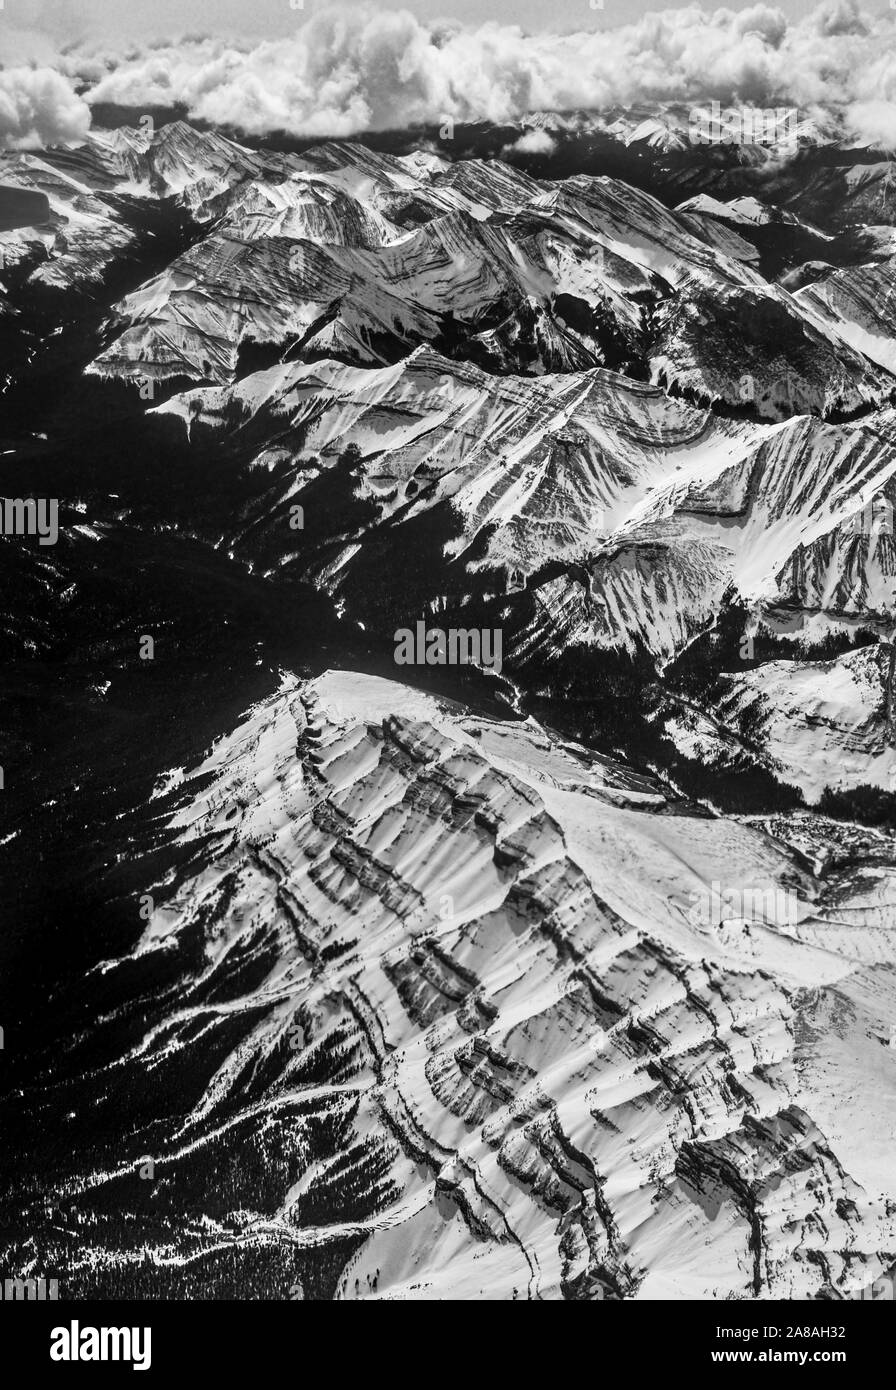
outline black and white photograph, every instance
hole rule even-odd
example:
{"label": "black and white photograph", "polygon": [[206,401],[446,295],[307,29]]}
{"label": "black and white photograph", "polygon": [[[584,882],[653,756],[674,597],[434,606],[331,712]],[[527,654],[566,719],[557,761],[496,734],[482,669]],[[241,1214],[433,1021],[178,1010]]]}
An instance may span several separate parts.
{"label": "black and white photograph", "polygon": [[43,1303],[53,1332],[29,1339],[26,1310],[0,1307],[0,1325],[24,1338],[31,1367],[115,1359],[150,1370],[149,1324],[162,1305],[263,1304],[283,1339],[311,1330],[304,1302],[588,1302],[648,1343],[663,1311],[710,1310],[692,1361],[848,1362],[843,1319],[883,1326],[863,1305],[896,1299],[896,0],[671,5],[645,0],[252,0],[0,0],[0,1303]]}

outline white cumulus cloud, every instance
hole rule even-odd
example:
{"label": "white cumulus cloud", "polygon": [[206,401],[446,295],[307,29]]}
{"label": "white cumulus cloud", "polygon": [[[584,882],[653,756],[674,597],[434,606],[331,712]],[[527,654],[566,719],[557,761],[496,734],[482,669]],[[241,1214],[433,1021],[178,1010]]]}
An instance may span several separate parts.
{"label": "white cumulus cloud", "polygon": [[[301,21],[290,37],[259,42],[192,36],[175,43],[159,41],[117,53],[82,45],[59,56],[58,68],[73,84],[32,103],[31,127],[53,129],[84,121],[75,89],[91,104],[111,102],[136,109],[180,105],[189,117],[253,134],[280,131],[299,136],[348,136],[361,132],[452,120],[510,122],[536,110],[604,109],[661,101],[790,104],[807,110],[837,105],[854,114],[854,131],[888,140],[896,101],[896,13],[866,14],[855,0],[828,0],[805,18],[792,22],[775,6],[760,2],[738,12],[724,8],[710,12],[697,5],[652,14],[614,29],[590,29],[574,34],[527,34],[517,26],[487,22],[475,29],[454,23],[426,24],[408,12],[361,7],[324,9]],[[28,124],[27,117],[17,116],[17,130]]]}
{"label": "white cumulus cloud", "polygon": [[0,148],[29,149],[45,147],[51,144],[76,142],[83,139],[91,123],[90,109],[82,97],[77,94],[70,80],[51,67],[16,66],[0,70]]}
{"label": "white cumulus cloud", "polygon": [[503,147],[503,154],[513,153],[543,155],[550,155],[557,149],[557,142],[546,129],[536,128],[525,132],[515,141]]}

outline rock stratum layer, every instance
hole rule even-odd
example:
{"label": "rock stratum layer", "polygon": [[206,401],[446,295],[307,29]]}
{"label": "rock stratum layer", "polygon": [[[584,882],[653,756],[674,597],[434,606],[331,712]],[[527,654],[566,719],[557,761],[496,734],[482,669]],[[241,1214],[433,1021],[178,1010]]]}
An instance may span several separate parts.
{"label": "rock stratum layer", "polygon": [[[204,1275],[225,1252],[280,1251],[283,1298],[311,1292],[335,1253],[331,1292],[339,1298],[843,1297],[870,1284],[893,1256],[895,1195],[881,1115],[896,1123],[896,1107],[880,1093],[894,1056],[880,1041],[894,985],[869,965],[892,962],[893,909],[879,881],[876,906],[866,890],[825,881],[772,829],[706,817],[669,802],[656,785],[537,726],[491,722],[392,682],[335,671],[307,684],[288,679],[193,768],[158,787],[180,851],[135,951],[97,967],[110,1002],[138,976],[168,982],[159,995],[109,1007],[106,1028],[128,1026],[132,1045],[92,1080],[98,1094],[131,1087],[134,1108],[171,1073],[205,1080],[195,1101],[186,1082],[159,1138],[157,1115],[120,1140],[119,1162],[81,1171],[45,1200],[78,1220],[80,1265],[136,1274],[155,1264]],[[128,1211],[129,1246],[112,1251],[96,1238],[111,1203]],[[860,852],[867,876],[892,878],[871,835]],[[187,1192],[197,1220],[174,1231],[165,1221]],[[717,913],[713,881],[727,889]],[[137,1176],[152,1158],[154,1182]]]}

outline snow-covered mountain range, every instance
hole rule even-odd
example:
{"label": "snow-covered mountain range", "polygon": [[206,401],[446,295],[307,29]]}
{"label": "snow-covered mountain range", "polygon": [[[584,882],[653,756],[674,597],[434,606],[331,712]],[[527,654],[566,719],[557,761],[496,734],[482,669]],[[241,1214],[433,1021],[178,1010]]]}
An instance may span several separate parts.
{"label": "snow-covered mountain range", "polygon": [[[459,1298],[851,1297],[892,1265],[896,880],[896,231],[888,160],[847,146],[823,120],[801,128],[791,159],[691,142],[683,113],[671,107],[585,119],[570,113],[472,137],[465,151],[430,131],[411,141],[252,147],[181,121],[95,131],[79,147],[0,155],[0,184],[46,195],[50,220],[0,232],[1,497],[59,499],[59,544],[0,534],[0,641],[12,688],[1,730],[8,828],[0,829],[0,870],[15,878],[7,1034],[19,1037],[1,1106],[13,1137],[0,1188],[31,1162],[25,1214],[0,1232],[46,1272],[63,1261],[77,1290],[180,1296]],[[492,671],[395,666],[396,631],[420,624],[502,634],[502,662]],[[39,985],[62,1020],[43,1034],[28,1020]],[[38,968],[32,961],[34,921],[52,945]],[[524,142],[531,129],[550,131],[551,154]],[[73,922],[56,955],[60,908]],[[58,852],[58,884],[40,879]]]}

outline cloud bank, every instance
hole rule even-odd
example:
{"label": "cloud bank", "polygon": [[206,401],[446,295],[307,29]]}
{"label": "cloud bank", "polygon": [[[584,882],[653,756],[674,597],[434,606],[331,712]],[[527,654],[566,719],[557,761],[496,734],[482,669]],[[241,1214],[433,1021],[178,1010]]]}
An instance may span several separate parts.
{"label": "cloud bank", "polygon": [[91,111],[86,101],[75,91],[71,81],[52,68],[21,66],[0,70],[0,148],[36,149],[55,143],[73,143],[83,139],[91,124]]}
{"label": "cloud bank", "polygon": [[59,56],[56,73],[15,69],[0,73],[0,143],[29,142],[37,135],[64,140],[83,134],[84,103],[112,102],[137,109],[181,104],[192,119],[233,127],[253,136],[279,130],[298,136],[339,136],[446,120],[511,122],[535,110],[604,109],[652,102],[717,100],[765,106],[788,103],[807,108],[837,105],[846,108],[850,127],[860,139],[896,141],[896,13],[864,14],[856,0],[829,0],[806,18],[790,23],[779,9],[760,3],[740,12],[694,6],[650,15],[620,28],[563,35],[525,34],[519,27],[487,23],[475,29],[452,24],[427,25],[405,11],[325,9],[301,20],[292,37],[253,44],[198,36],[174,44],[156,43],[117,53],[82,47]]}

